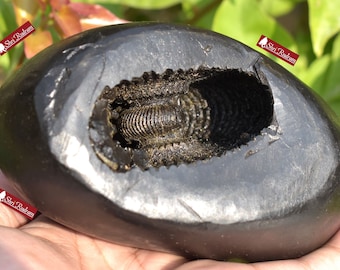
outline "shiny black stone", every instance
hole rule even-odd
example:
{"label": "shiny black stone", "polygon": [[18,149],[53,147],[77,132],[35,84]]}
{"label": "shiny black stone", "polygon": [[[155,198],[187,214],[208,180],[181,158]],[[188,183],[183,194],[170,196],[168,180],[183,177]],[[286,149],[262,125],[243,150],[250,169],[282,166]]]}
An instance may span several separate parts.
{"label": "shiny black stone", "polygon": [[[212,32],[170,24],[145,23],[104,27],[85,32],[51,46],[29,61],[0,88],[0,168],[12,181],[17,190],[46,216],[77,231],[120,244],[180,254],[188,258],[208,258],[220,260],[238,258],[254,261],[299,257],[323,245],[340,228],[339,141],[339,127],[334,116],[323,102],[302,83],[284,69],[267,58],[235,40]],[[168,69],[179,70],[197,69],[201,66],[238,71],[250,74],[269,88],[274,101],[271,123],[250,139],[244,134],[245,142],[209,159],[143,170],[137,167],[123,172],[115,172],[98,157],[90,137],[90,119],[98,97],[106,86],[112,87],[122,82],[152,71],[161,74]],[[111,157],[120,158],[125,147],[115,147]]]}

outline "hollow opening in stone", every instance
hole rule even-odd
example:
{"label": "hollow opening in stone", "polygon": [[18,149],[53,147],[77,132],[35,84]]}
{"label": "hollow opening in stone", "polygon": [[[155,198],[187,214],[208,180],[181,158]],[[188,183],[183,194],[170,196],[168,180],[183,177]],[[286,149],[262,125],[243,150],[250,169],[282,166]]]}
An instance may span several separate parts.
{"label": "hollow opening in stone", "polygon": [[268,86],[260,83],[255,76],[236,70],[226,70],[222,72],[219,71],[207,78],[193,83],[190,87],[196,88],[207,102],[210,109],[210,127],[209,125],[210,134],[209,138],[210,142],[216,144],[225,150],[229,150],[246,143],[259,134],[265,128],[271,124],[273,119],[273,99],[272,94]]}

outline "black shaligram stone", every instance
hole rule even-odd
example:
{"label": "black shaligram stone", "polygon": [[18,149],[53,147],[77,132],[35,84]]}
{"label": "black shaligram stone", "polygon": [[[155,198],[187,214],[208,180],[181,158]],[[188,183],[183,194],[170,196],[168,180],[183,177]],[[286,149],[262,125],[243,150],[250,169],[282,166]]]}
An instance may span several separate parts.
{"label": "black shaligram stone", "polygon": [[254,261],[299,257],[323,245],[340,228],[339,181],[339,129],[337,121],[326,105],[301,82],[277,64],[239,42],[212,32],[172,24],[144,23],[104,27],[88,31],[51,46],[29,61],[0,88],[0,167],[23,196],[46,216],[77,231],[120,244],[180,254],[188,258],[209,258],[221,260],[236,258]]}

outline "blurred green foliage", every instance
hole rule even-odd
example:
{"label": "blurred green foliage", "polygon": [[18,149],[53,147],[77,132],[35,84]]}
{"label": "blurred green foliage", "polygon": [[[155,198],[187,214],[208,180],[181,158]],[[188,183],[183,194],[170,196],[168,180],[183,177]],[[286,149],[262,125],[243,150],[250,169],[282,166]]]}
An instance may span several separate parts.
{"label": "blurred green foliage", "polygon": [[[187,0],[183,1],[171,0],[76,0],[72,2],[84,2],[102,5],[121,18],[131,21],[163,21],[190,24],[199,27],[213,30],[233,38],[266,55],[290,71],[322,96],[331,106],[336,113],[340,116],[340,33],[340,0],[255,0]],[[256,45],[261,34],[265,35],[300,55],[295,66],[291,66],[283,61],[267,53]],[[9,0],[0,0],[0,36],[4,37],[16,28],[13,11]],[[12,72],[23,59],[19,59],[23,49],[18,46],[0,58],[0,73],[3,77]]]}
{"label": "blurred green foliage", "polygon": [[[4,38],[14,30],[17,28],[14,11],[10,1],[6,1],[0,0],[0,41]],[[20,46],[16,46],[16,48],[9,51],[5,54],[0,57],[0,85],[4,77],[5,78],[15,70],[18,62],[19,62],[23,52],[23,48],[22,43]]]}

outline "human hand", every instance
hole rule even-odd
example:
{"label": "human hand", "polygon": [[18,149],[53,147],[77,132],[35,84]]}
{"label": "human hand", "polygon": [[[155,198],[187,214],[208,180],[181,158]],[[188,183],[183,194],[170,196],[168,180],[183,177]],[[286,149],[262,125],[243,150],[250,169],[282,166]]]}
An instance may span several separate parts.
{"label": "human hand", "polygon": [[[199,260],[190,262],[182,257],[170,254],[127,247],[110,243],[81,234],[54,222],[42,215],[29,222],[17,212],[0,203],[0,263],[1,269],[12,270],[22,270],[69,269],[78,270],[97,269],[132,270],[136,269],[167,270],[173,269],[180,270],[197,270],[201,269],[210,270],[281,270],[285,269],[294,270],[331,270],[340,269],[340,231],[324,246],[310,254],[298,259],[247,264],[227,262],[220,262],[209,260]],[[12,189],[0,171],[0,186],[11,193],[15,193]]]}

